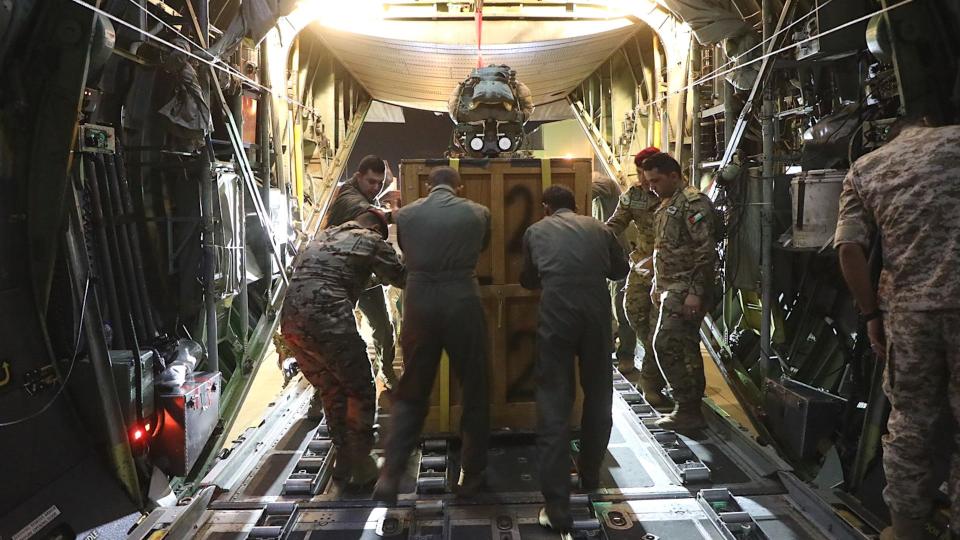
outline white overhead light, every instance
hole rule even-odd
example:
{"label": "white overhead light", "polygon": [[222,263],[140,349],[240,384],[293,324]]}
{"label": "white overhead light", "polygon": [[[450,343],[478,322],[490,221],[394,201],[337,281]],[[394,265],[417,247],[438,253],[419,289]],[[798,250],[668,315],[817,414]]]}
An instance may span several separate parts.
{"label": "white overhead light", "polygon": [[475,151],[481,151],[484,145],[484,142],[482,138],[478,136],[476,136],[471,139],[470,143],[470,148]]}
{"label": "white overhead light", "polygon": [[505,136],[501,136],[498,141],[498,146],[500,150],[505,152],[510,150],[512,146],[512,142],[510,138]]}

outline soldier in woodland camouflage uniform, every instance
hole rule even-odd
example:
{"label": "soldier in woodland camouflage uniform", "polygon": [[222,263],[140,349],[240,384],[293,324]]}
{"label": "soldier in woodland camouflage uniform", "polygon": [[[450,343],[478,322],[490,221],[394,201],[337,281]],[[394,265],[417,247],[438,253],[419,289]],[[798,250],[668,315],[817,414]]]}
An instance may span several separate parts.
{"label": "soldier in woodland camouflage uniform", "polygon": [[[629,322],[643,346],[644,356],[640,371],[640,386],[648,403],[659,409],[673,410],[673,403],[662,392],[666,384],[654,357],[652,339],[656,321],[656,314],[650,296],[653,274],[651,264],[654,246],[653,221],[654,212],[659,204],[659,198],[650,191],[641,166],[645,159],[660,152],[656,147],[650,147],[638,153],[634,159],[638,174],[638,183],[621,196],[619,204],[613,216],[607,220],[607,224],[615,234],[621,235],[632,221],[638,230],[638,241],[631,256],[634,263],[626,283],[623,308]],[[619,368],[626,374],[633,369],[632,357],[627,366],[622,358]]]}
{"label": "soldier in woodland camouflage uniform", "polygon": [[375,390],[365,344],[357,331],[354,309],[361,293],[368,287],[372,271],[385,283],[400,287],[405,284],[406,271],[392,246],[385,242],[387,226],[385,215],[375,209],[369,209],[354,220],[326,230],[305,249],[295,269],[281,314],[282,335],[287,346],[295,354],[301,371],[320,394],[332,440],[339,449],[333,476],[360,485],[373,481],[377,472],[376,463],[370,455],[374,443],[373,424],[376,405]]}
{"label": "soldier in woodland camouflage uniform", "polygon": [[[906,127],[896,138],[856,162],[844,180],[835,239],[844,276],[867,324],[868,336],[875,353],[886,360],[883,388],[892,407],[883,441],[883,461],[887,482],[883,495],[891,513],[893,527],[884,531],[880,538],[904,540],[923,538],[924,523],[931,513],[932,495],[944,479],[931,477],[937,419],[946,412],[960,421],[960,292],[960,171],[960,126],[932,127]],[[960,530],[960,458],[954,449],[949,482],[951,502],[951,529],[955,536]],[[883,262],[878,295],[872,289],[866,255],[878,231]]]}
{"label": "soldier in woodland camouflage uniform", "polygon": [[[377,204],[377,196],[383,188],[387,172],[386,164],[379,156],[369,155],[361,159],[357,171],[352,178],[341,186],[327,214],[326,223],[328,227],[338,226],[351,220]],[[383,288],[379,285],[363,291],[358,301],[359,308],[367,319],[373,331],[373,342],[376,353],[373,363],[375,372],[381,372],[387,388],[392,388],[397,379],[393,364],[395,356],[394,328],[390,320],[386,306]]]}
{"label": "soldier in woodland camouflage uniform", "polygon": [[659,153],[646,159],[642,165],[645,177],[661,200],[654,217],[654,274],[653,299],[658,303],[659,313],[653,344],[658,364],[671,387],[677,406],[675,411],[657,421],[659,427],[676,431],[692,431],[705,426],[700,406],[705,387],[703,362],[699,346],[699,325],[710,304],[716,260],[716,217],[710,200],[696,188],[685,183],[678,163],[667,154]]}
{"label": "soldier in woodland camouflage uniform", "polygon": [[[625,278],[621,280],[609,282],[610,295],[613,302],[613,314],[615,321],[615,333],[617,366],[627,375],[635,374],[634,359],[636,352],[636,335],[624,311]],[[592,211],[593,217],[603,222],[612,217],[618,205],[621,193],[620,185],[614,180],[598,172],[594,172],[592,182]],[[626,235],[619,235],[618,242],[625,251],[629,250],[630,243],[626,240]]]}

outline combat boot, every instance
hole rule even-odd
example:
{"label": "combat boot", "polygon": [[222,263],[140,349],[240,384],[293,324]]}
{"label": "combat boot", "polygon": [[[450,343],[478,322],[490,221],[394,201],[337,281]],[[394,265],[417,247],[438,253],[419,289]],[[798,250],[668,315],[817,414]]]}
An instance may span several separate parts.
{"label": "combat boot", "polygon": [[539,510],[538,521],[541,526],[562,533],[566,533],[572,530],[573,526],[573,519],[568,510],[559,509],[557,505],[552,505],[548,503]]}
{"label": "combat boot", "polygon": [[675,411],[659,419],[655,423],[659,428],[667,430],[679,432],[684,434],[702,429],[706,427],[706,423],[702,414],[700,401],[688,403],[679,402]]}
{"label": "combat boot", "polygon": [[346,449],[342,448],[338,448],[336,461],[332,469],[331,478],[336,481],[345,481],[350,478],[352,466],[351,459],[348,457]]}
{"label": "combat boot", "polygon": [[373,483],[377,479],[378,473],[378,468],[376,459],[373,455],[369,454],[356,460],[351,469],[351,474],[349,484],[355,487],[366,487]]}
{"label": "combat boot", "polygon": [[641,379],[640,386],[645,400],[648,404],[659,412],[670,413],[674,410],[675,403],[668,396],[664,395],[661,388],[657,388]]}
{"label": "combat boot", "polygon": [[578,458],[577,463],[577,468],[579,480],[578,487],[580,491],[587,492],[599,490],[600,478],[600,465],[591,466],[591,465]]}
{"label": "combat boot", "polygon": [[485,476],[484,472],[476,473],[467,473],[461,469],[458,485],[457,494],[460,497],[470,498],[476,496],[479,492],[483,490],[485,483]]}
{"label": "combat boot", "polygon": [[395,506],[397,502],[400,478],[392,475],[381,469],[380,475],[374,488],[372,496],[373,500],[381,501],[388,506]]}
{"label": "combat boot", "polygon": [[629,378],[638,374],[634,358],[631,356],[620,356],[617,361],[617,368],[624,377]]}
{"label": "combat boot", "polygon": [[926,519],[920,518],[911,518],[895,512],[891,512],[891,526],[884,529],[881,533],[880,540],[920,540],[927,537],[923,532]]}
{"label": "combat boot", "polygon": [[306,419],[314,421],[318,421],[322,420],[324,416],[323,405],[320,394],[318,389],[315,389],[308,409],[306,415]]}

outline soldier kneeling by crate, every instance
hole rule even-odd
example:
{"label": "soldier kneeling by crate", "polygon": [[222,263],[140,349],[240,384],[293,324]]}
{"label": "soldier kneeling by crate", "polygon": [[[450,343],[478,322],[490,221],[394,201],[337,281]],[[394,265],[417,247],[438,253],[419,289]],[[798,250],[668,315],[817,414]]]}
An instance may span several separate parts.
{"label": "soldier kneeling by crate", "polygon": [[297,359],[300,370],[316,389],[321,399],[331,437],[339,452],[332,476],[358,486],[370,483],[377,477],[376,460],[370,455],[374,442],[373,424],[376,406],[376,393],[365,343],[357,331],[354,309],[363,290],[370,285],[372,272],[387,284],[403,288],[407,273],[394,248],[384,240],[387,235],[387,219],[381,211],[371,208],[347,223],[325,230],[304,250],[292,276],[281,315],[282,334],[287,345]]}

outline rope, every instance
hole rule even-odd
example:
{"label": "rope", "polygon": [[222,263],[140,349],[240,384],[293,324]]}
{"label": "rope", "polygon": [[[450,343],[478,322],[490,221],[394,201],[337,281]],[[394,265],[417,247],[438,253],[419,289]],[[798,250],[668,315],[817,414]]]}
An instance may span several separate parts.
{"label": "rope", "polygon": [[483,0],[475,0],[476,4],[475,13],[476,29],[477,51],[477,68],[483,68],[482,43],[483,5]]}

